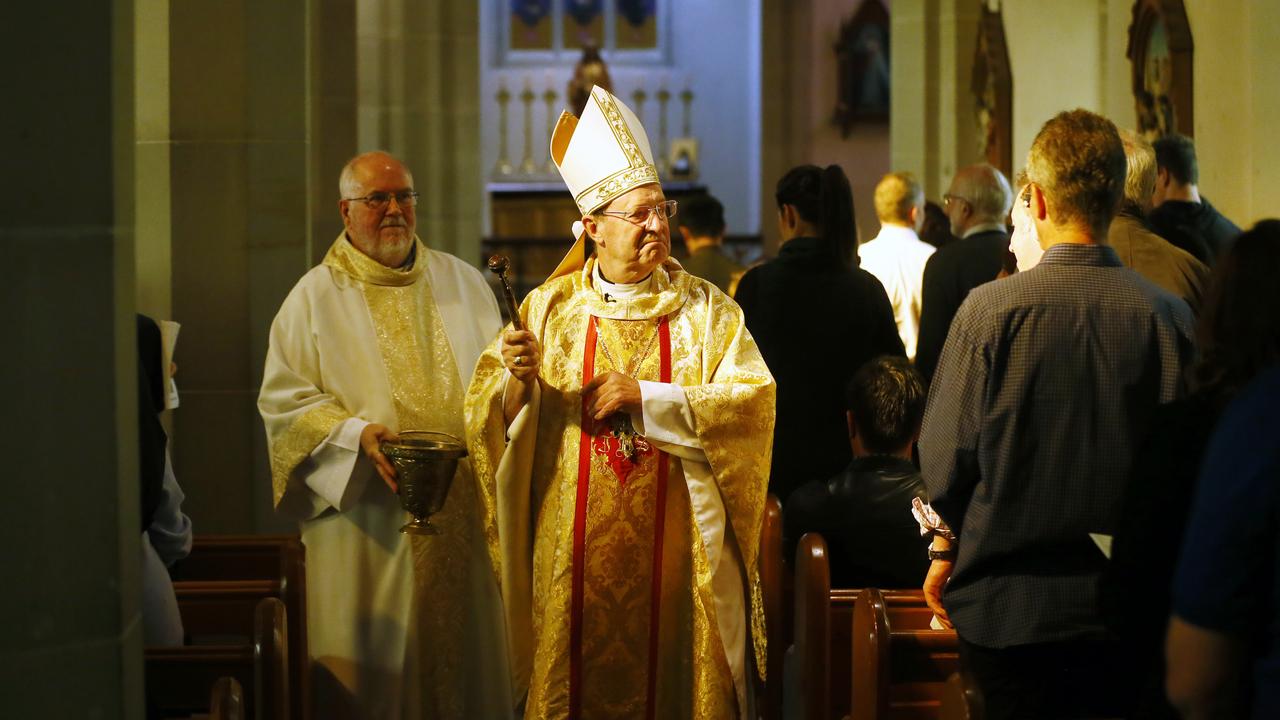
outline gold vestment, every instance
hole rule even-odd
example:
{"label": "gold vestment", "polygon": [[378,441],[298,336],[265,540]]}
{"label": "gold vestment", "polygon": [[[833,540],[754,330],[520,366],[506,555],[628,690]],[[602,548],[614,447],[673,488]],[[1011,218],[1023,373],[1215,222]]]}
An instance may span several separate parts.
{"label": "gold vestment", "polygon": [[[523,320],[543,345],[535,445],[527,466],[511,471],[501,400],[507,378],[496,341],[481,357],[467,397],[467,436],[485,515],[487,540],[502,581],[517,698],[527,686],[526,718],[739,717],[744,711],[720,634],[705,536],[722,537],[729,556],[740,560],[757,668],[765,646],[756,558],[769,466],[776,387],[735,303],[711,285],[670,263],[655,270],[650,293],[628,300],[606,302],[591,284],[594,260],[581,271],[555,279],[529,293],[520,310]],[[720,527],[700,526],[686,482],[686,462],[643,435],[631,438],[621,416],[584,425],[583,381],[612,369],[643,381],[670,382],[683,388],[695,434],[722,506]],[[509,480],[524,473],[527,485]]]}

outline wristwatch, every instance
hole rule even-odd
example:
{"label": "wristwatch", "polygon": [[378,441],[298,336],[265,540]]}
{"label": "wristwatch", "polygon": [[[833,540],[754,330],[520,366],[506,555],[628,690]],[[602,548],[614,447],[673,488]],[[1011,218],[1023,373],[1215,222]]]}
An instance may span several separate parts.
{"label": "wristwatch", "polygon": [[932,548],[928,548],[928,556],[931,561],[937,560],[954,561],[956,557],[956,552],[955,548],[951,548],[944,550],[936,550]]}

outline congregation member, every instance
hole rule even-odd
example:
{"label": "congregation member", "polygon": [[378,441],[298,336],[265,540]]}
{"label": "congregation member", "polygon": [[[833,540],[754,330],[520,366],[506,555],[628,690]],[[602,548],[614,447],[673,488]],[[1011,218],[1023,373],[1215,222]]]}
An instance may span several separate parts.
{"label": "congregation member", "polygon": [[1198,326],[1199,358],[1191,374],[1191,390],[1187,396],[1158,409],[1147,437],[1136,453],[1101,592],[1102,607],[1110,626],[1123,640],[1140,689],[1128,716],[1146,718],[1174,717],[1164,694],[1164,640],[1170,613],[1172,583],[1189,511],[1207,445],[1223,409],[1247,383],[1280,360],[1280,285],[1274,281],[1280,274],[1280,221],[1263,221],[1228,247],[1215,268]]}
{"label": "congregation member", "polygon": [[911,173],[896,172],[885,175],[876,186],[874,194],[874,207],[881,226],[879,234],[858,249],[862,268],[874,275],[886,290],[893,309],[898,332],[908,358],[915,359],[921,311],[923,272],[927,261],[936,249],[919,238],[917,234],[924,222],[924,193],[919,183]]}
{"label": "congregation member", "polygon": [[904,353],[886,291],[874,276],[856,266],[856,233],[853,202],[847,178],[840,167],[804,165],[791,169],[777,183],[775,193],[782,244],[776,258],[746,272],[734,295],[777,383],[777,411],[769,485],[770,491],[784,501],[799,484],[839,473],[851,460],[845,409],[839,392],[863,363],[879,355]]}
{"label": "congregation member", "polygon": [[918,235],[921,240],[938,249],[952,243],[957,239],[950,231],[950,221],[946,211],[937,203],[928,199],[925,204],[925,217]]}
{"label": "congregation member", "polygon": [[1019,172],[1016,182],[1018,189],[1017,196],[1010,213],[1012,229],[1010,236],[1009,252],[1014,258],[1013,272],[1008,272],[1005,276],[1018,272],[1025,272],[1035,267],[1043,257],[1045,249],[1040,242],[1038,233],[1030,215],[1031,199],[1031,188],[1025,172]]}
{"label": "congregation member", "polygon": [[1280,392],[1280,364],[1274,364],[1245,388],[1224,414],[1209,445],[1192,508],[1174,585],[1173,613],[1167,639],[1167,694],[1184,719],[1251,718],[1258,720],[1280,717],[1280,599],[1275,591],[1280,580],[1280,527],[1275,520],[1280,509]]}
{"label": "congregation member", "polygon": [[915,364],[927,381],[931,378],[953,317],[970,290],[997,277],[1004,266],[1009,246],[1009,236],[1005,221],[1009,215],[1013,197],[1009,182],[999,170],[984,163],[965,167],[957,172],[943,198],[951,234],[959,239],[936,252],[927,261],[923,275],[921,317]]}
{"label": "congregation member", "polygon": [[147,647],[184,645],[184,628],[169,569],[176,562],[189,554],[192,544],[192,524],[181,508],[184,495],[175,477],[167,443],[167,436],[158,418],[166,406],[167,389],[164,382],[162,340],[160,328],[154,320],[144,315],[137,315],[139,446],[139,461],[143,527],[140,564],[141,586],[140,606],[143,628],[143,641]]}
{"label": "congregation member", "polygon": [[922,473],[933,507],[958,538],[953,545],[942,535],[934,536],[925,590],[927,603],[959,634],[961,664],[984,693],[988,718],[1115,717],[1131,689],[1113,637],[1106,632],[1098,610],[1098,579],[1107,561],[1089,534],[1111,534],[1136,447],[1148,430],[1157,406],[1180,397],[1183,373],[1194,353],[1191,312],[1184,302],[1125,268],[1105,239],[1125,185],[1125,150],[1114,124],[1096,114],[1077,109],[1057,115],[1042,126],[1028,154],[1029,213],[1045,255],[1034,268],[972,290],[955,316],[932,384],[919,444]]}
{"label": "congregation member", "polygon": [[[483,353],[468,391],[467,419],[472,457],[483,488],[499,565],[517,688],[527,718],[749,718],[752,657],[763,668],[763,620],[757,562],[774,418],[774,382],[734,300],[670,260],[670,219],[678,208],[664,197],[645,130],[629,107],[597,86],[579,118],[563,113],[551,138],[551,155],[582,214],[575,245],[552,279],[530,293],[517,312],[524,330],[508,329]],[[586,235],[595,245],[592,257],[582,257]]]}
{"label": "congregation member", "polygon": [[1157,176],[1154,151],[1149,143],[1132,131],[1124,130],[1120,134],[1124,145],[1127,167],[1122,205],[1111,224],[1106,240],[1124,264],[1155,284],[1185,301],[1194,313],[1198,313],[1202,302],[1202,296],[1209,277],[1209,268],[1186,251],[1174,245],[1152,231],[1146,223],[1145,216],[1149,210]]}
{"label": "congregation member", "polygon": [[792,558],[798,540],[807,532],[821,533],[829,548],[831,587],[920,588],[930,564],[913,517],[907,510],[916,498],[927,497],[921,477],[911,458],[924,412],[926,387],[918,371],[902,356],[882,356],[869,361],[857,371],[845,390],[849,440],[854,458],[842,472],[832,477],[810,481],[793,492],[785,505],[783,536],[785,557]]}
{"label": "congregation member", "polygon": [[487,551],[471,464],[461,460],[445,505],[431,520],[442,532],[432,537],[400,533],[407,516],[397,498],[396,472],[378,446],[408,430],[439,431],[462,438],[464,385],[485,346],[501,328],[496,300],[479,271],[456,257],[429,248],[415,233],[418,196],[409,169],[387,153],[371,152],[353,158],[341,172],[339,205],[344,227],[320,265],[307,272],[287,296],[273,322],[258,407],[266,425],[276,510],[299,520],[306,553],[306,598],[313,704],[325,718],[442,718],[509,717],[513,708],[497,584]]}
{"label": "congregation member", "polygon": [[1169,134],[1157,139],[1152,143],[1155,155],[1157,177],[1152,197],[1153,209],[1149,215],[1151,226],[1159,234],[1211,267],[1240,233],[1240,229],[1212,206],[1199,192],[1199,168],[1194,144],[1191,139],[1179,134]]}
{"label": "congregation member", "polygon": [[722,291],[731,295],[744,269],[726,254],[723,247],[725,225],[723,205],[715,198],[708,195],[692,197],[681,202],[678,227],[685,242],[689,257],[682,264],[686,272],[709,281]]}

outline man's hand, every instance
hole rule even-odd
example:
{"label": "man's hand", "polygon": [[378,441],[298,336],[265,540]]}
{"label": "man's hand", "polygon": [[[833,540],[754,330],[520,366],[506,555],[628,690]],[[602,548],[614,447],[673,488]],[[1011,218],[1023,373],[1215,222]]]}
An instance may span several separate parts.
{"label": "man's hand", "polygon": [[943,625],[950,630],[953,626],[942,603],[942,596],[954,566],[954,562],[949,560],[933,560],[930,566],[923,584],[923,593],[926,604]]}
{"label": "man's hand", "polygon": [[584,396],[588,401],[588,411],[595,420],[601,420],[617,412],[633,413],[641,409],[642,398],[639,385],[636,380],[617,372],[609,372],[598,375],[585,385],[582,390]]}
{"label": "man's hand", "polygon": [[380,449],[380,443],[384,441],[394,441],[399,439],[397,434],[384,425],[370,422],[363,430],[360,437],[360,444],[363,452],[369,458],[378,474],[387,485],[393,493],[398,493],[397,474],[395,468]]}
{"label": "man's hand", "polygon": [[503,334],[500,352],[505,366],[517,380],[529,387],[538,379],[542,353],[542,349],[536,337],[529,331],[506,330]]}

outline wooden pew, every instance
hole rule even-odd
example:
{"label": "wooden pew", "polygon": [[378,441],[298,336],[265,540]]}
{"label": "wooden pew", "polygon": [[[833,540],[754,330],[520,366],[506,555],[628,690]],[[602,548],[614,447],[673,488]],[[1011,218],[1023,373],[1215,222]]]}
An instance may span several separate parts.
{"label": "wooden pew", "polygon": [[859,592],[855,589],[832,589],[826,543],[819,533],[807,533],[799,541],[796,552],[794,582],[795,588],[793,634],[794,648],[788,661],[794,665],[786,674],[795,679],[798,716],[806,720],[822,720],[844,717],[849,712],[847,692],[832,692],[832,678],[847,678],[851,670],[849,649],[853,607]]}
{"label": "wooden pew", "polygon": [[921,593],[888,593],[875,589],[866,589],[859,595],[854,608],[851,652],[853,665],[851,680],[850,708],[852,720],[932,720],[938,717],[941,699],[948,678],[959,669],[957,636],[954,631],[929,629],[932,614],[924,604]]}
{"label": "wooden pew", "polygon": [[763,686],[758,687],[758,710],[762,720],[780,720],[782,716],[783,684],[783,658],[791,642],[790,617],[787,600],[790,596],[791,577],[782,550],[782,504],[775,495],[769,493],[765,506],[759,555],[759,566],[765,617],[767,646],[766,679]]}
{"label": "wooden pew", "polygon": [[245,707],[242,687],[234,678],[225,676],[218,679],[215,683],[211,693],[209,712],[208,716],[210,720],[245,720]]}
{"label": "wooden pew", "polygon": [[251,644],[147,648],[144,654],[147,706],[164,717],[184,716],[209,709],[211,704],[210,687],[227,677],[244,689],[242,700],[244,706],[254,708],[253,718],[260,720],[286,720],[289,716],[287,612],[279,598],[262,598],[255,609],[254,618],[255,628]]}
{"label": "wooden pew", "polygon": [[944,689],[940,707],[939,720],[982,720],[985,716],[985,703],[982,693],[968,673],[961,671],[950,675]]}
{"label": "wooden pew", "polygon": [[261,536],[203,535],[194,537],[192,552],[172,568],[171,572],[189,642],[195,644],[243,644],[252,633],[255,606],[262,597],[276,597],[283,601],[287,610],[290,669],[289,685],[294,719],[310,718],[308,681],[309,663],[306,629],[305,549],[298,536]]}

